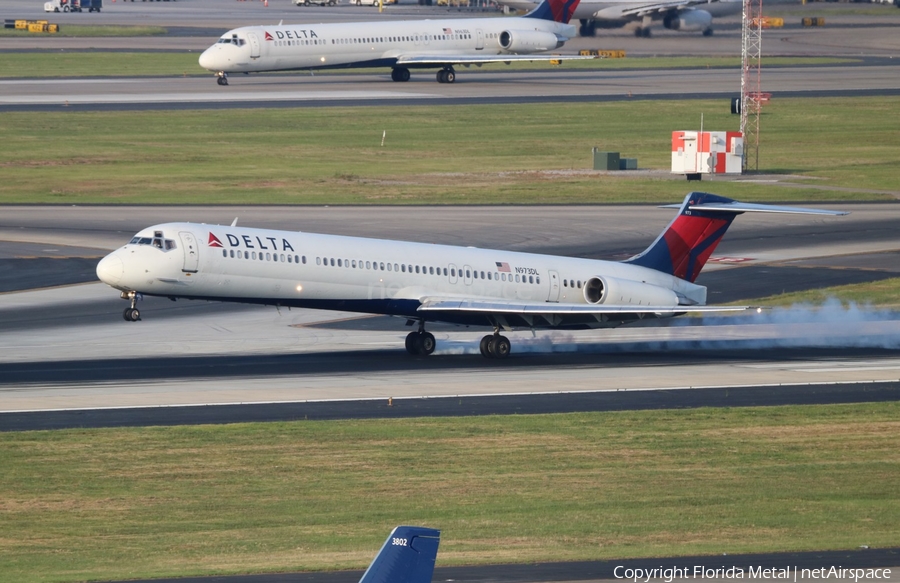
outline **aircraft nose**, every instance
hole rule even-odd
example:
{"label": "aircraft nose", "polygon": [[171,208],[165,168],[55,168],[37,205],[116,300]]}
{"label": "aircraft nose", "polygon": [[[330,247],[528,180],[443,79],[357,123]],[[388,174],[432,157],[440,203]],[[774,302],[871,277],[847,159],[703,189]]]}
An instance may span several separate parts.
{"label": "aircraft nose", "polygon": [[97,276],[102,282],[114,287],[120,282],[124,273],[124,265],[122,260],[116,253],[112,253],[103,258],[98,264],[96,270]]}
{"label": "aircraft nose", "polygon": [[216,47],[211,47],[206,50],[200,55],[199,60],[199,65],[205,69],[213,71],[220,70],[216,66],[216,60],[214,53]]}

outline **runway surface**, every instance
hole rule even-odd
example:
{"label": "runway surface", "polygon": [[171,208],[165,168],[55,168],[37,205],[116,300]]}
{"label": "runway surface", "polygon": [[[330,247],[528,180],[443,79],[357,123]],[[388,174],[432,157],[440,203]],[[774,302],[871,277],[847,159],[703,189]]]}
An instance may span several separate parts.
{"label": "runway surface", "polygon": [[[122,302],[115,291],[98,283],[0,295],[0,411],[15,411],[373,399],[563,392],[681,389],[691,387],[801,386],[898,380],[900,363],[897,353],[900,321],[896,314],[835,306],[820,314],[801,309],[767,312],[740,319],[680,319],[665,327],[626,327],[611,331],[512,333],[513,355],[507,362],[486,361],[476,352],[482,330],[435,325],[429,327],[438,337],[438,353],[427,359],[410,358],[401,347],[407,328],[403,320],[346,313],[252,307],[148,298],[141,304],[144,321],[130,324],[121,320]],[[176,218],[228,224],[237,215],[244,225],[356,234],[596,257],[620,258],[644,249],[671,218],[671,211],[642,206],[602,207],[308,208],[288,207],[6,207],[0,227],[0,249],[35,251],[35,245],[88,260],[125,241],[142,226]],[[874,280],[897,275],[899,204],[851,205],[849,217],[740,217],[724,240],[703,283],[724,301],[741,295],[733,290],[776,293],[787,286],[834,284],[853,279]]]}
{"label": "runway surface", "polygon": [[[139,109],[163,105],[168,108],[329,105],[464,103],[507,103],[644,99],[728,98],[739,93],[740,76],[736,69],[695,69],[610,71],[576,70],[482,72],[459,69],[459,82],[452,84],[436,84],[433,71],[413,72],[413,82],[391,83],[387,69],[365,74],[235,76],[228,87],[218,87],[212,78],[40,79],[0,80],[0,104],[10,110],[58,110],[64,107],[101,109],[108,105]],[[899,60],[864,66],[781,67],[764,70],[763,81],[765,89],[782,97],[842,95],[900,95],[900,64]]]}

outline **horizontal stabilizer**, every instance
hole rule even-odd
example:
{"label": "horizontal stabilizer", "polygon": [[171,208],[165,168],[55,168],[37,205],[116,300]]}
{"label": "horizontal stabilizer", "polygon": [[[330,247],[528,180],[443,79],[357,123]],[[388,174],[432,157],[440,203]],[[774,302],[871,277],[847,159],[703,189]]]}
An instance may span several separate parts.
{"label": "horizontal stabilizer", "polygon": [[398,526],[390,534],[378,554],[373,560],[361,579],[359,583],[431,583],[440,537],[440,531],[431,528],[410,526]]}
{"label": "horizontal stabilizer", "polygon": [[[775,205],[748,203],[744,203],[736,201],[731,201],[727,202],[705,202],[697,204],[688,204],[686,208],[692,211],[723,212],[728,213],[739,214],[747,212],[821,215],[838,216],[848,215],[850,212]],[[684,206],[681,204],[673,204],[671,205],[664,205],[659,208],[669,208],[680,209]]]}

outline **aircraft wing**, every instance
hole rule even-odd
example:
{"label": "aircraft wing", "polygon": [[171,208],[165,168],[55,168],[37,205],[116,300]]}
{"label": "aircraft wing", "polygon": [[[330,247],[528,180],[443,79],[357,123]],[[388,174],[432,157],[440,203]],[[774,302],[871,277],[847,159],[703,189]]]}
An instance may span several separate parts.
{"label": "aircraft wing", "polygon": [[458,299],[426,298],[417,310],[434,316],[445,315],[451,320],[459,320],[469,316],[474,320],[480,317],[490,322],[496,322],[507,327],[520,326],[531,327],[537,322],[539,326],[582,327],[614,326],[629,321],[650,318],[663,318],[691,312],[714,313],[743,311],[756,308],[749,306],[655,306],[564,304],[545,302]]}
{"label": "aircraft wing", "polygon": [[541,54],[491,54],[475,55],[427,54],[415,55],[405,54],[397,57],[397,65],[443,65],[447,64],[462,65],[476,65],[501,62],[506,63],[517,61],[583,60],[599,58],[595,55],[564,55],[543,53]]}

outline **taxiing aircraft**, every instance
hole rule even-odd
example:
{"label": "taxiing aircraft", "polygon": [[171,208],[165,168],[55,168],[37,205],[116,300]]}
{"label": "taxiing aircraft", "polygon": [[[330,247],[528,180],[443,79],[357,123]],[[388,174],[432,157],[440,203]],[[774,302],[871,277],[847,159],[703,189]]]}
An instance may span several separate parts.
{"label": "taxiing aircraft", "polygon": [[[651,34],[650,24],[654,21],[661,21],[663,26],[668,29],[683,32],[702,32],[703,36],[713,35],[712,18],[741,13],[743,0],[582,0],[574,11],[573,18],[580,19],[579,35],[587,37],[595,36],[597,28],[616,28],[631,22],[639,22],[638,26],[635,30],[635,36],[649,38]],[[499,3],[519,10],[532,10],[539,0],[498,0]]]}
{"label": "taxiing aircraft", "polygon": [[390,534],[382,547],[365,572],[359,583],[431,583],[440,539],[440,531],[431,528],[408,526],[398,526]]}
{"label": "taxiing aircraft", "polygon": [[[574,26],[568,23],[580,0],[543,0],[523,17],[393,21],[299,25],[248,26],[229,31],[199,56],[200,67],[215,72],[219,85],[228,85],[228,74],[275,71],[370,67],[391,67],[393,81],[404,82],[410,80],[410,68],[438,68],[437,82],[454,83],[456,78],[455,65],[482,65],[486,63],[561,59],[560,55],[534,54],[558,48],[577,34]],[[564,57],[568,59],[594,58],[580,55]]]}
{"label": "taxiing aircraft", "polygon": [[515,329],[575,329],[608,328],[647,318],[666,318],[690,312],[715,312],[748,309],[706,305],[707,288],[693,283],[736,215],[748,212],[791,213],[838,215],[848,213],[790,207],[742,203],[708,193],[692,192],[685,198],[675,219],[647,250],[625,261],[617,262],[464,247],[295,232],[187,223],[169,223],[149,227],[99,262],[96,272],[101,281],[117,289],[131,302],[122,315],[127,322],[141,320],[135,301],[142,295],[357,312],[401,316],[419,327],[406,337],[406,349],[412,355],[429,355],[436,349],[435,337],[424,329],[428,321],[493,327],[495,333],[483,337],[479,349],[488,358],[505,358],[511,350],[510,341],[499,331]]}

